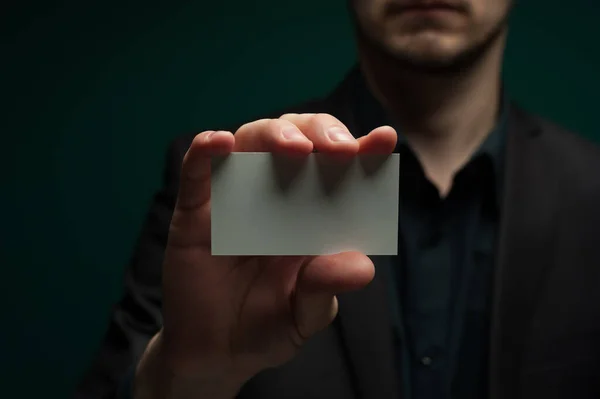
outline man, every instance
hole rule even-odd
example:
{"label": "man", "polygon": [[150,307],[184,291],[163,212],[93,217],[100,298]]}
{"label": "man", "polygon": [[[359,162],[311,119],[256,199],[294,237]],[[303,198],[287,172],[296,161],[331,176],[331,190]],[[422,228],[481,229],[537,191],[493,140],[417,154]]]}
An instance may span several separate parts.
{"label": "man", "polygon": [[[123,379],[123,395],[137,398],[324,398],[491,398],[600,398],[600,209],[600,150],[582,139],[517,108],[501,89],[501,67],[511,0],[352,0],[349,4],[355,20],[360,63],[331,96],[228,131],[207,131],[175,141],[169,152],[163,190],[156,196],[128,274],[126,295],[114,313],[104,347],[80,391],[111,391]],[[276,152],[300,157],[316,151],[334,155],[401,152],[399,256],[370,258],[355,252],[315,257],[211,257],[210,248],[209,156],[236,151]]]}

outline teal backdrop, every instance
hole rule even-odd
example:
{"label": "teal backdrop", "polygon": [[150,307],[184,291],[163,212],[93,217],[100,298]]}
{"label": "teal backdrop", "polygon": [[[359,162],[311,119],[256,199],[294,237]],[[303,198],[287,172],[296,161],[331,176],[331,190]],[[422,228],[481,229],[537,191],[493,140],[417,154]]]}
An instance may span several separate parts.
{"label": "teal backdrop", "polygon": [[[13,6],[1,5],[0,90],[2,94],[0,126],[1,138],[0,261],[2,273],[0,347],[0,388],[3,397],[62,398],[71,396],[75,385],[91,359],[104,332],[111,307],[121,294],[122,276],[153,191],[158,187],[166,144],[177,135],[246,120],[258,114],[329,92],[355,59],[351,28],[343,0],[264,1],[93,1],[22,1]],[[521,0],[514,12],[505,69],[506,83],[510,93],[525,106],[599,142],[598,122],[600,3],[593,0]]]}

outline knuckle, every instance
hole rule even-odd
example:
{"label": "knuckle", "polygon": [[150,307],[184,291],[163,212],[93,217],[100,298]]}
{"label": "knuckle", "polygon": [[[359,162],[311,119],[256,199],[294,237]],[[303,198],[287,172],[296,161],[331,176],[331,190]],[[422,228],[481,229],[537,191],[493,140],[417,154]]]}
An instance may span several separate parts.
{"label": "knuckle", "polygon": [[271,133],[277,132],[284,126],[286,126],[286,121],[281,120],[277,119],[270,119],[266,124],[266,130],[268,130],[270,134]]}
{"label": "knuckle", "polygon": [[334,126],[340,127],[344,129],[346,129],[346,127],[340,120],[333,116],[329,114],[323,113],[321,113],[316,115],[317,120],[321,124],[326,128]]}
{"label": "knuckle", "polygon": [[325,113],[319,113],[314,115],[321,121],[328,121],[326,122],[333,121],[339,121],[335,117],[329,114]]}
{"label": "knuckle", "polygon": [[299,129],[299,128],[296,124],[289,120],[281,119],[276,121],[279,123],[277,124],[279,130],[291,128],[294,128]]}
{"label": "knuckle", "polygon": [[264,130],[260,133],[265,141],[264,143],[273,144],[275,138],[279,136],[282,130],[287,127],[289,122],[277,119],[270,119],[264,126]]}
{"label": "knuckle", "polygon": [[319,116],[323,114],[314,114],[309,117],[308,122],[309,126],[313,127],[313,128],[317,125],[321,125],[322,123],[322,118],[323,117]]}
{"label": "knuckle", "polygon": [[254,130],[254,128],[268,121],[268,119],[259,119],[249,122],[245,123],[238,128],[236,132],[236,136],[239,135],[243,135]]}
{"label": "knuckle", "polygon": [[308,113],[285,113],[281,115],[279,119],[287,119],[296,120],[300,118],[304,118],[312,116],[316,114],[307,112]]}

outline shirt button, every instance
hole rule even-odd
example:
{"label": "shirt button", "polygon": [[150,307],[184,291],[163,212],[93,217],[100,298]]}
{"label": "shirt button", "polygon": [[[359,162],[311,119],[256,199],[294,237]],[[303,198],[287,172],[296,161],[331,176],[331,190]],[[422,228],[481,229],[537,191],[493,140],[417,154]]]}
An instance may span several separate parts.
{"label": "shirt button", "polygon": [[427,356],[423,357],[422,356],[421,361],[422,365],[426,366],[430,366],[432,362],[432,358]]}

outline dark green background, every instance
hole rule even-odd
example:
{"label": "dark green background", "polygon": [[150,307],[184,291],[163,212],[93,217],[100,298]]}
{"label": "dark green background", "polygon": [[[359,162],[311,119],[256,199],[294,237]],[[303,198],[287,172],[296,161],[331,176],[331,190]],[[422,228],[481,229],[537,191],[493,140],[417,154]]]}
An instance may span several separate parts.
{"label": "dark green background", "polygon": [[[1,180],[0,260],[2,267],[2,313],[0,333],[0,391],[22,397],[68,397],[91,358],[104,331],[111,304],[120,297],[122,275],[152,193],[158,186],[166,142],[179,134],[230,124],[328,91],[354,61],[352,35],[343,0],[263,1],[256,6],[248,1],[103,1],[20,2],[18,6],[2,6],[0,77],[3,114],[0,121],[2,159]],[[592,138],[600,141],[596,120],[600,79],[599,23],[600,7],[593,0],[522,0],[514,14],[506,65],[508,91],[526,106]]]}

